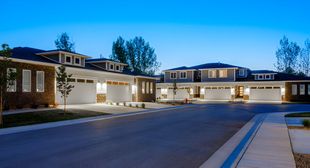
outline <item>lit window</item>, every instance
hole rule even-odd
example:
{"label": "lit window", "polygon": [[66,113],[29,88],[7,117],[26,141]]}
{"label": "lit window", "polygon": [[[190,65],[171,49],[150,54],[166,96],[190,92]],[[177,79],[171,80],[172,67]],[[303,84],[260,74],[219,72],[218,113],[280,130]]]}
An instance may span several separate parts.
{"label": "lit window", "polygon": [[22,77],[22,91],[25,92],[31,92],[31,71],[29,70],[23,70]]}
{"label": "lit window", "polygon": [[142,85],[141,90],[142,88],[142,94],[145,94],[145,83],[146,82],[142,81]]}
{"label": "lit window", "polygon": [[294,84],[292,86],[292,95],[297,95],[297,86],[298,85]]}
{"label": "lit window", "polygon": [[[9,81],[7,84],[7,92],[16,92],[16,80],[12,80],[14,81]],[[7,72],[8,77],[10,74],[11,73],[16,73],[16,69],[14,68],[9,68],[8,67]]]}
{"label": "lit window", "polygon": [[245,70],[243,69],[239,69],[239,76],[245,76]]}
{"label": "lit window", "polygon": [[211,78],[216,78],[216,70],[209,70],[208,73],[208,77]]}
{"label": "lit window", "polygon": [[149,94],[149,82],[146,82],[146,94]]}
{"label": "lit window", "polygon": [[226,69],[224,70],[219,70],[219,77],[222,78],[227,78],[227,70]]}
{"label": "lit window", "polygon": [[182,79],[186,79],[187,77],[187,72],[180,72],[180,78]]}
{"label": "lit window", "polygon": [[150,94],[153,94],[153,82],[150,82]]}
{"label": "lit window", "polygon": [[44,92],[44,71],[37,71],[36,78],[36,91],[39,92]]}
{"label": "lit window", "polygon": [[176,72],[171,72],[170,75],[170,79],[176,79],[176,75],[177,77]]}
{"label": "lit window", "polygon": [[305,95],[305,84],[301,84],[300,87],[300,95]]}

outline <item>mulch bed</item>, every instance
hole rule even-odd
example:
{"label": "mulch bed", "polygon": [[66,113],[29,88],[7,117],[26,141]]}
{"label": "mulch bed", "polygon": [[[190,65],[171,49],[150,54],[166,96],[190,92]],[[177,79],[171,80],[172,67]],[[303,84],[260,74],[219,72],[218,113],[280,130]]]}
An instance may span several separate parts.
{"label": "mulch bed", "polygon": [[294,153],[294,156],[296,164],[296,168],[310,168],[310,154],[304,154]]}

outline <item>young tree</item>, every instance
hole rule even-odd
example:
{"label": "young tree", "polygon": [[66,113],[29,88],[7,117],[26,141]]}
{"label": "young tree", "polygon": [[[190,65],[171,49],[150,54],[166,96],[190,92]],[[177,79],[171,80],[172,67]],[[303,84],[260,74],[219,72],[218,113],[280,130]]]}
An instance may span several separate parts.
{"label": "young tree", "polygon": [[173,89],[172,87],[173,91],[173,101],[175,98],[175,96],[177,92],[178,87],[177,89],[177,83],[175,79],[173,82]]}
{"label": "young tree", "polygon": [[72,74],[67,74],[65,66],[61,65],[63,66],[58,67],[58,71],[56,73],[57,89],[61,94],[62,99],[63,97],[64,107],[64,112],[66,112],[67,99],[70,93],[74,87],[74,86],[70,84],[69,80],[72,76]]}
{"label": "young tree", "polygon": [[57,49],[63,50],[65,51],[74,52],[74,44],[75,46],[74,42],[70,41],[70,38],[67,33],[62,33],[55,41],[55,45]]}
{"label": "young tree", "polygon": [[276,65],[275,65],[278,71],[287,73],[292,74],[296,72],[296,69],[297,59],[300,52],[300,47],[294,42],[289,42],[288,38],[285,35],[280,41],[280,47],[276,52],[277,61]]}
{"label": "young tree", "polygon": [[126,56],[126,51],[125,40],[120,36],[114,43],[113,41],[112,48],[112,56],[111,54],[110,59],[121,62],[122,63],[128,64],[126,63],[128,63],[127,54]]}
{"label": "young tree", "polygon": [[302,73],[306,76],[310,76],[310,41],[308,38],[305,42],[305,48],[302,49],[300,55],[300,73]]}
{"label": "young tree", "polygon": [[11,69],[10,70],[11,58],[10,60],[11,54],[11,50],[7,44],[2,44],[2,50],[0,50],[0,128],[3,124],[3,119],[2,114],[4,98],[5,97],[4,95],[9,86],[13,84],[13,82],[16,78],[16,72]]}

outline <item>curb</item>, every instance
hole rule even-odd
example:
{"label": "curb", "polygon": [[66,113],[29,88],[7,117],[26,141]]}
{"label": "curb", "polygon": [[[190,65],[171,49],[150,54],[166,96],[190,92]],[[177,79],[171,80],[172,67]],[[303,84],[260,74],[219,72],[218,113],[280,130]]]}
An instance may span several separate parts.
{"label": "curb", "polygon": [[102,120],[106,120],[116,118],[126,117],[131,116],[143,114],[154,113],[164,111],[177,109],[190,107],[192,106],[177,106],[175,107],[169,107],[157,109],[138,111],[140,112],[130,112],[121,114],[107,115],[102,116],[92,117],[77,119],[61,121],[51,122],[47,123],[37,124],[22,126],[7,128],[0,129],[0,135],[5,135],[9,134],[25,132],[29,131],[45,129],[58,127],[62,126],[66,126],[84,123]]}
{"label": "curb", "polygon": [[250,143],[255,136],[256,132],[258,131],[260,127],[267,115],[268,114],[260,114],[256,115],[249,121],[235,134],[221,147],[206,161],[199,167],[201,168],[218,167],[224,168],[231,167],[235,167],[241,158]]}

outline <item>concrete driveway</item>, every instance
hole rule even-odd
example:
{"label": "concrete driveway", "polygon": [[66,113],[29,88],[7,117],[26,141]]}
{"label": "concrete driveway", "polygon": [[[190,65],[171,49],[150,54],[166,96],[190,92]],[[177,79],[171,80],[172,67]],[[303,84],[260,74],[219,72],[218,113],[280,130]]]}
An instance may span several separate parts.
{"label": "concrete driveway", "polygon": [[198,167],[206,160],[233,135],[248,121],[257,113],[291,111],[310,110],[310,106],[294,104],[289,105],[237,104],[208,104],[204,105],[193,105],[178,109],[173,109],[160,112],[137,115],[85,123],[81,124],[13,134],[0,136],[0,159],[1,167],[114,167]]}

